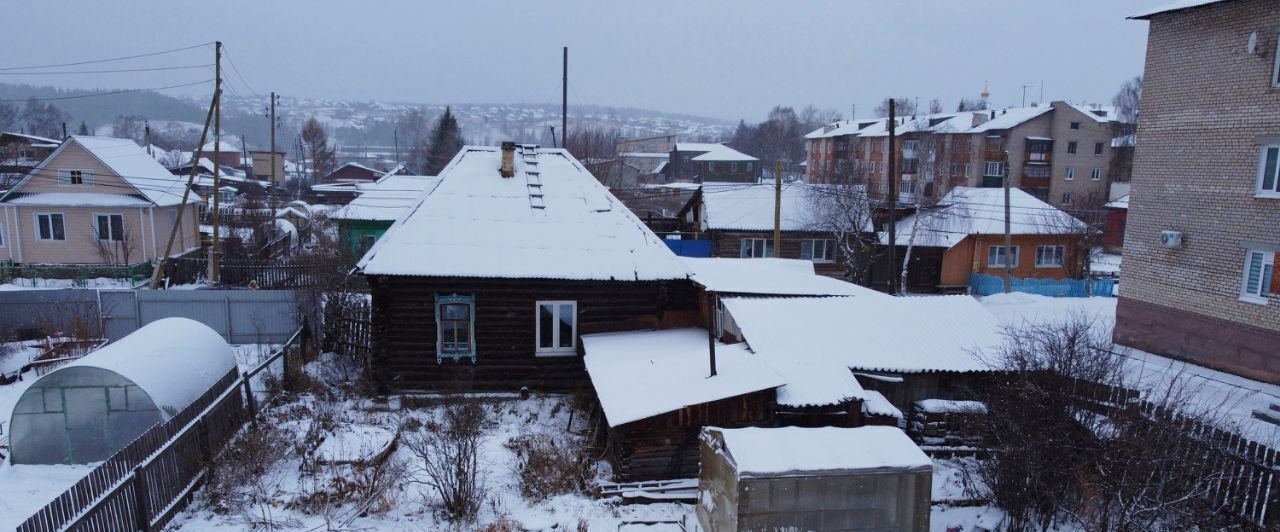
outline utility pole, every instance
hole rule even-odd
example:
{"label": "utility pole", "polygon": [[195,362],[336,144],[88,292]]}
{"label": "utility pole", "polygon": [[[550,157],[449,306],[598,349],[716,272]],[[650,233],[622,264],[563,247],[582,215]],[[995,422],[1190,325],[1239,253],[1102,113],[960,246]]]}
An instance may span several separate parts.
{"label": "utility pole", "polygon": [[1031,85],[1026,84],[1022,85],[1022,107],[1026,107],[1026,92],[1027,88],[1031,87],[1032,85]]}
{"label": "utility pole", "polygon": [[214,125],[213,211],[211,216],[212,226],[212,243],[209,253],[209,268],[208,277],[209,283],[216,286],[220,283],[220,255],[221,251],[220,234],[220,151],[221,147],[220,138],[221,122],[220,99],[222,79],[221,70],[221,51],[222,43],[218,40],[215,44],[215,92]]}
{"label": "utility pole", "polygon": [[270,200],[271,206],[272,226],[274,230],[274,222],[277,212],[276,188],[278,185],[277,167],[276,160],[277,155],[276,150],[276,111],[277,97],[275,93],[271,91],[270,98],[270,148],[271,152],[269,160],[271,175]]}
{"label": "utility pole", "polygon": [[164,276],[164,270],[171,252],[175,238],[181,227],[192,185],[199,172],[199,160],[203,154],[202,149],[207,139],[208,132],[215,108],[218,104],[218,97],[216,92],[212,98],[197,148],[193,153],[193,164],[188,178],[187,185],[183,190],[182,201],[179,205],[174,224],[167,241],[164,253],[160,257],[157,265],[154,269],[150,285],[150,289],[158,289],[160,281]]}
{"label": "utility pole", "polygon": [[1004,288],[1005,293],[1011,293],[1013,263],[1012,256],[1010,208],[1010,184],[1009,153],[1006,149],[1003,156],[1003,162],[1004,214],[1004,267],[1005,271]]}
{"label": "utility pole", "polygon": [[775,160],[775,202],[774,209],[773,258],[780,258],[781,245],[780,212],[781,208],[782,186],[782,164],[781,160]]}
{"label": "utility pole", "polygon": [[562,85],[562,118],[560,143],[561,147],[566,147],[567,123],[567,90],[568,49],[566,45],[563,50]]}
{"label": "utility pole", "polygon": [[396,163],[397,165],[401,164],[398,142],[398,126],[393,129],[393,139],[395,150]]}
{"label": "utility pole", "polygon": [[887,229],[888,233],[888,248],[889,290],[892,295],[898,295],[898,278],[896,264],[896,207],[898,191],[897,186],[897,171],[895,146],[896,140],[896,101],[891,98],[888,103],[888,129],[889,133],[888,142],[888,167],[889,212]]}

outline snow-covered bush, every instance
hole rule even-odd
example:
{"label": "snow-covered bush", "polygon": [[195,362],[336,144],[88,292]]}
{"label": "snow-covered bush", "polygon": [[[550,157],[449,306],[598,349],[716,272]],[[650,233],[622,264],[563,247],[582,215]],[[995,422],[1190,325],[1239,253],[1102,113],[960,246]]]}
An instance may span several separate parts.
{"label": "snow-covered bush", "polygon": [[420,430],[402,433],[402,442],[419,459],[415,466],[423,484],[427,484],[440,500],[445,517],[456,522],[473,520],[485,498],[479,463],[484,429],[488,423],[490,411],[485,403],[458,396],[446,398],[439,412],[439,418],[424,423]]}
{"label": "snow-covered bush", "polygon": [[519,477],[522,494],[533,501],[540,501],[555,495],[580,492],[585,485],[589,469],[580,441],[573,436],[558,438],[549,434],[525,434],[511,439],[506,444],[516,455],[516,472]]}

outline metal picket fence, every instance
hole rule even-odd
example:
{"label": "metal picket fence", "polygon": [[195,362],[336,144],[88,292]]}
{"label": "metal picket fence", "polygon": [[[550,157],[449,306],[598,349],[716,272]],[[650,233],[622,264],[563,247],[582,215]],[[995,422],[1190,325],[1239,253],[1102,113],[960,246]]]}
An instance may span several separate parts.
{"label": "metal picket fence", "polygon": [[[1051,297],[1088,297],[1092,296],[1115,297],[1116,279],[1042,279],[1013,277],[1011,284],[1011,291],[1035,294]],[[969,273],[969,290],[972,295],[987,296],[1004,292],[1004,280],[1003,276],[977,273]]]}

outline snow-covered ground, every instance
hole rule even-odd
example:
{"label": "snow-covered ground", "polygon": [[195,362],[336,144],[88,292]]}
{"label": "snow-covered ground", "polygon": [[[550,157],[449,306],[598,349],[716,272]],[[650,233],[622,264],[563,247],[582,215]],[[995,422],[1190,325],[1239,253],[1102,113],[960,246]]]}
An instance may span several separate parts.
{"label": "snow-covered ground", "polygon": [[1111,254],[1103,253],[1094,258],[1090,266],[1091,270],[1097,273],[1120,275],[1121,272],[1122,260],[1122,255],[1116,254]]}

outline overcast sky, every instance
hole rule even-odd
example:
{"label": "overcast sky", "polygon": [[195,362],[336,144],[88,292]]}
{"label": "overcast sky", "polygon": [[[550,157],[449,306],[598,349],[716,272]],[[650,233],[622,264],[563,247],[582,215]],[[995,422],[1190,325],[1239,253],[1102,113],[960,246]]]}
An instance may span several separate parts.
{"label": "overcast sky", "polygon": [[[245,82],[228,69],[232,89],[308,97],[446,103],[559,102],[561,46],[570,46],[570,103],[646,108],[726,119],[760,120],[773,104],[812,105],[865,115],[886,95],[941,99],[949,111],[961,96],[976,96],[989,80],[992,105],[1020,105],[1025,83],[1028,101],[1038,100],[1043,80],[1045,100],[1108,102],[1122,81],[1141,72],[1148,24],[1124,17],[1170,0],[970,1],[680,1],[619,2],[590,0],[431,3],[418,1],[284,2],[222,0],[196,3],[162,1],[121,3],[88,0],[59,2],[22,2],[6,9],[10,20],[30,23],[7,24],[2,68],[105,58],[176,48],[221,39]],[[36,76],[2,75],[0,80],[80,87],[158,87],[211,78],[211,68],[125,74]],[[211,47],[123,62],[67,67],[62,70],[197,65],[211,62]],[[207,94],[208,87],[166,91]]]}

